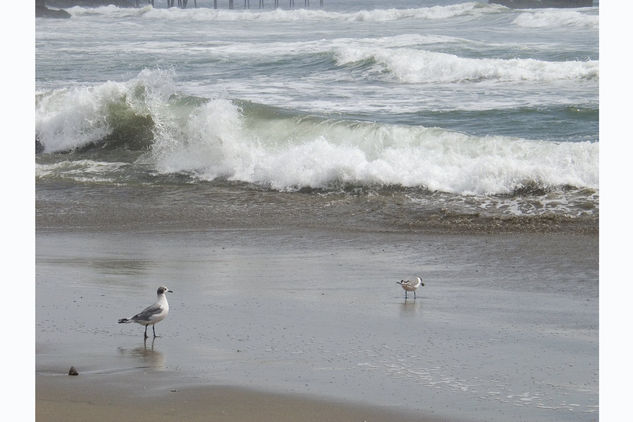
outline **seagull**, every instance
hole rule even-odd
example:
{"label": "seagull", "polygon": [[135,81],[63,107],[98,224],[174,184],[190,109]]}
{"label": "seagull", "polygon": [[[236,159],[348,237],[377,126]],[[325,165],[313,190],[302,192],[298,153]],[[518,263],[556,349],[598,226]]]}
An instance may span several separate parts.
{"label": "seagull", "polygon": [[414,294],[414,301],[416,298],[416,290],[417,290],[419,286],[424,286],[424,284],[419,276],[414,281],[408,280],[402,280],[395,283],[400,285],[405,291],[405,301],[408,297],[408,292],[413,290]]}
{"label": "seagull", "polygon": [[156,337],[155,330],[155,324],[161,321],[168,315],[169,309],[169,305],[165,293],[167,292],[174,293],[166,287],[162,286],[157,289],[157,300],[154,304],[149,306],[139,313],[129,318],[123,318],[118,320],[118,323],[128,323],[135,322],[145,326],[144,338],[148,339],[147,330],[147,326],[152,325],[154,338]]}

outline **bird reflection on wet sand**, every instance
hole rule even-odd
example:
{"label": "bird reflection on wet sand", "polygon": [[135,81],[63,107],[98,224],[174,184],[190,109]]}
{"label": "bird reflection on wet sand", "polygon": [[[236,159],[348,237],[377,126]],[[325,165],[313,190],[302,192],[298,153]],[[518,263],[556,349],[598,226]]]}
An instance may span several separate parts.
{"label": "bird reflection on wet sand", "polygon": [[412,317],[417,316],[422,306],[421,302],[410,301],[404,300],[400,305],[400,317]]}
{"label": "bird reflection on wet sand", "polygon": [[164,354],[154,348],[155,339],[147,340],[149,339],[144,339],[143,346],[136,347],[131,349],[119,348],[119,352],[123,355],[130,356],[139,359],[143,363],[143,367],[153,368],[151,369],[161,370],[165,368],[165,359]]}

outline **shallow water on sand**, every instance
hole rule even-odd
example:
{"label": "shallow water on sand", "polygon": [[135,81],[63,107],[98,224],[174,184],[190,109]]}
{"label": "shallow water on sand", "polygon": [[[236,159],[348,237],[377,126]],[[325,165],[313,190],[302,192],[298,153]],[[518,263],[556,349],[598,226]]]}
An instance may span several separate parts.
{"label": "shallow water on sand", "polygon": [[[37,370],[42,374],[65,373],[72,364],[81,372],[95,375],[132,371],[166,374],[175,384],[189,385],[210,384],[244,386],[394,407],[399,410],[464,419],[494,421],[517,420],[565,421],[596,420],[598,413],[598,308],[597,237],[573,235],[444,236],[275,229],[251,230],[108,232],[39,232],[37,236]],[[129,316],[153,302],[157,285],[170,286],[170,316],[155,328],[160,337],[143,342],[141,325],[116,325],[116,319]],[[421,274],[426,284],[415,301],[406,300],[396,280]]]}

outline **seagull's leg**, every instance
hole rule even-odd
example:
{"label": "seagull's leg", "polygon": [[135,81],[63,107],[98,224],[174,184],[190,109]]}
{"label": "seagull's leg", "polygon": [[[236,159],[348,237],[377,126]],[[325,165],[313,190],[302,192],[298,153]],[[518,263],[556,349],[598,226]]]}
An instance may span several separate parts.
{"label": "seagull's leg", "polygon": [[414,300],[417,299],[417,295],[415,290],[414,293]]}
{"label": "seagull's leg", "polygon": [[152,325],[153,329],[153,336],[156,337],[155,330],[155,325]]}
{"label": "seagull's leg", "polygon": [[145,327],[144,338],[146,339],[148,338],[147,331],[147,325],[145,325]]}
{"label": "seagull's leg", "polygon": [[408,298],[408,293],[405,289],[405,302]]}

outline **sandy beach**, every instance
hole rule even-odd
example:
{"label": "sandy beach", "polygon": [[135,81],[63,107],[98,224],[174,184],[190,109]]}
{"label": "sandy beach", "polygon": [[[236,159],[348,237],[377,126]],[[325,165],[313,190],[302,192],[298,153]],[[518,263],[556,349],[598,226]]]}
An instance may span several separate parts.
{"label": "sandy beach", "polygon": [[[496,421],[508,420],[595,421],[598,409],[598,236],[558,233],[466,234],[462,235],[285,228],[190,230],[115,230],[108,226],[100,230],[46,228],[37,232],[37,348],[37,415],[39,421],[78,420],[87,413],[97,418],[133,414],[136,420],[448,420]],[[130,316],[153,301],[158,284],[171,288],[169,317],[155,327],[159,337],[143,342],[143,326],[115,324],[118,318]],[[406,300],[396,281],[420,273],[426,284],[416,300]],[[66,375],[72,364],[81,373],[77,378]]]}

